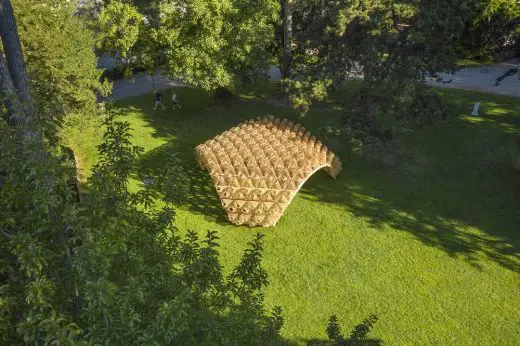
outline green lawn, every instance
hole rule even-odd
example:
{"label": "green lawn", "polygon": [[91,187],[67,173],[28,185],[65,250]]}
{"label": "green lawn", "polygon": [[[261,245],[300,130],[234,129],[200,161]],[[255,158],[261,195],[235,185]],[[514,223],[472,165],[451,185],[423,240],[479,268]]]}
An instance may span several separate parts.
{"label": "green lawn", "polygon": [[[280,102],[272,101],[270,87],[242,95],[241,100],[228,107],[210,105],[208,97],[201,91],[188,88],[177,91],[184,108],[180,111],[152,111],[152,95],[127,99],[118,103],[124,118],[132,124],[135,144],[145,147],[145,153],[131,188],[137,188],[138,179],[160,175],[167,152],[179,152],[193,178],[190,201],[179,210],[177,223],[180,230],[218,231],[221,239],[222,259],[227,269],[237,263],[248,240],[259,230],[265,233],[265,266],[270,276],[270,284],[266,292],[267,306],[282,305],[286,321],[282,335],[297,344],[326,339],[325,328],[329,315],[337,314],[346,332],[370,314],[376,314],[379,319],[369,336],[388,344],[489,345],[520,344],[520,175],[511,168],[510,150],[513,140],[520,135],[520,99],[447,89],[440,91],[453,102],[457,116],[437,129],[419,130],[400,138],[398,144],[369,158],[350,154],[339,139],[326,137],[321,127],[338,123],[341,110],[340,104],[323,104],[302,119]],[[322,171],[315,174],[304,186],[276,227],[263,229],[232,226],[228,223],[207,174],[196,167],[193,152],[195,146],[246,119],[266,115],[296,119],[331,147],[342,158],[344,170],[335,181]],[[67,133],[87,175],[96,158],[94,149],[102,130],[87,121],[77,121],[78,125]],[[475,101],[482,101],[481,118],[467,117]],[[347,91],[337,97],[344,101],[349,97]]]}
{"label": "green lawn", "polygon": [[460,59],[457,64],[459,68],[470,68],[483,67],[481,68],[487,67],[494,64],[494,61],[490,59],[488,60],[482,60],[484,61],[473,59]]}

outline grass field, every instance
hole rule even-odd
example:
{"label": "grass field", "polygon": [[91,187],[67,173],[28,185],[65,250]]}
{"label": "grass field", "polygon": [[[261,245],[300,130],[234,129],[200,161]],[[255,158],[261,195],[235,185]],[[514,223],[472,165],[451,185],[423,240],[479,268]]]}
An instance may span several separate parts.
{"label": "grass field", "polygon": [[[222,260],[227,269],[238,262],[248,240],[259,230],[266,234],[264,266],[270,275],[270,284],[266,292],[267,306],[282,305],[286,321],[282,335],[293,344],[305,344],[326,339],[325,328],[329,315],[337,314],[346,332],[370,314],[376,314],[379,319],[369,336],[386,344],[520,345],[520,174],[511,167],[510,149],[514,139],[520,135],[520,99],[454,90],[440,90],[452,102],[455,116],[440,128],[420,130],[401,136],[396,144],[369,157],[351,154],[339,139],[325,136],[322,126],[338,124],[342,106],[333,102],[320,105],[303,119],[299,119],[291,110],[271,97],[272,86],[241,95],[241,99],[228,107],[210,105],[208,96],[201,91],[188,88],[177,90],[184,109],[177,111],[152,111],[152,95],[126,99],[118,103],[124,119],[132,124],[135,144],[146,148],[131,188],[138,188],[138,180],[161,174],[167,152],[179,152],[192,178],[192,193],[187,204],[180,208],[177,223],[180,230],[218,231],[221,239]],[[344,170],[335,181],[323,172],[316,173],[304,186],[276,227],[264,229],[231,226],[227,221],[207,174],[196,167],[193,152],[195,146],[246,119],[266,115],[272,115],[297,120],[332,148],[342,158]],[[91,122],[75,119],[76,126],[68,132],[69,139],[80,158],[86,176],[96,159],[95,148],[103,131]],[[480,101],[482,117],[468,117],[475,101]],[[348,90],[337,99],[348,100]]]}

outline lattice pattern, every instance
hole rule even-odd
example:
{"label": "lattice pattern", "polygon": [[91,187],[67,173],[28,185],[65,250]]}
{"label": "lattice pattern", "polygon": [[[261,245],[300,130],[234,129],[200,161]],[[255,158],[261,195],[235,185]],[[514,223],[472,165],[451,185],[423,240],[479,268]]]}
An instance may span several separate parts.
{"label": "lattice pattern", "polygon": [[243,224],[251,226],[274,226],[305,181],[316,171],[323,167],[334,179],[342,169],[341,161],[326,147],[299,124],[294,124],[286,119],[281,120],[271,117],[254,119],[235,127],[196,147],[196,155],[199,165],[209,171],[214,185],[231,222],[239,225]]}

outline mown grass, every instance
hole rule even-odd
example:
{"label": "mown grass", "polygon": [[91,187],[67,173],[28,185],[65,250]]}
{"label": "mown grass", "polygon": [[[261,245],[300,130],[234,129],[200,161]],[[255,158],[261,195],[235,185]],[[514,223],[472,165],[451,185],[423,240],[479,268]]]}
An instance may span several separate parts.
{"label": "mown grass", "polygon": [[484,67],[492,65],[494,62],[490,59],[486,60],[466,59],[460,59],[457,64],[459,68],[467,68]]}
{"label": "mown grass", "polygon": [[[161,175],[167,153],[178,152],[193,180],[189,202],[179,208],[177,223],[179,230],[218,231],[221,239],[222,260],[227,270],[237,263],[247,242],[258,231],[265,233],[265,266],[270,276],[270,284],[266,292],[267,306],[282,305],[286,320],[282,335],[291,343],[306,344],[326,339],[325,328],[329,316],[335,312],[347,331],[370,314],[380,317],[369,336],[389,344],[443,344],[462,345],[519,344],[520,337],[520,174],[512,169],[510,149],[520,134],[520,101],[514,98],[447,89],[439,90],[453,105],[453,118],[439,127],[420,130],[400,137],[395,145],[368,156],[351,155],[346,145],[337,137],[328,137],[321,127],[340,123],[341,109],[346,106],[353,86],[336,94],[336,102],[322,104],[302,119],[283,103],[276,101],[272,85],[242,95],[240,100],[227,107],[212,105],[204,91],[184,88],[177,91],[184,108],[178,111],[152,111],[152,94],[118,101],[124,119],[132,124],[134,143],[146,148],[131,188],[139,188],[139,180]],[[323,172],[316,173],[304,186],[275,228],[264,229],[239,227],[228,224],[207,174],[196,166],[193,151],[195,146],[246,119],[266,115],[273,115],[297,120],[337,152],[343,161],[344,170],[335,181]],[[86,175],[96,160],[95,148],[103,129],[86,123],[68,131],[68,138],[81,158]],[[474,101],[482,101],[481,118],[469,117]]]}

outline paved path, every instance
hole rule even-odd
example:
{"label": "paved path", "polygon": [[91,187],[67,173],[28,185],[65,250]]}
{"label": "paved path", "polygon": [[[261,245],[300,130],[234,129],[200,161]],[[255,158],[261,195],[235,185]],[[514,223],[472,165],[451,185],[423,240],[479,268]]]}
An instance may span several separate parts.
{"label": "paved path", "polygon": [[[440,87],[475,90],[491,93],[520,97],[520,80],[517,75],[508,77],[501,82],[499,86],[494,85],[497,78],[501,76],[512,68],[519,64],[519,61],[513,61],[510,63],[499,64],[486,67],[465,68],[461,69],[455,74],[450,74],[444,73],[440,74],[444,81],[452,81],[449,83],[443,83],[430,79],[427,82],[431,85]],[[269,75],[272,80],[280,80],[280,72],[277,67],[272,67],[269,72]]]}
{"label": "paved path", "polygon": [[152,76],[147,73],[143,73],[135,75],[131,78],[114,81],[112,93],[105,99],[110,100],[116,100],[126,98],[128,97],[141,95],[154,92],[154,85],[156,89],[165,89],[184,85],[181,81],[171,81],[164,73],[158,73]]}
{"label": "paved path", "polygon": [[436,82],[435,80],[429,80],[428,83],[432,85],[441,87],[474,90],[491,93],[498,94],[520,97],[520,80],[518,75],[506,78],[497,86],[494,85],[497,78],[501,76],[515,66],[511,64],[498,64],[487,67],[464,68],[460,70],[455,74],[439,74],[443,79],[447,81],[451,80],[451,82],[445,84]]}
{"label": "paved path", "polygon": [[[494,85],[496,79],[514,66],[511,64],[500,64],[487,67],[463,68],[453,75],[444,73],[439,75],[446,81],[451,80],[451,82],[445,84],[436,82],[434,79],[427,82],[432,85],[441,87],[452,88],[475,90],[492,93],[520,97],[520,80],[517,75],[509,77],[503,80],[499,86]],[[119,80],[114,82],[112,94],[106,99],[116,100],[128,97],[141,95],[153,92],[154,86],[158,89],[163,89],[185,85],[180,81],[172,81],[163,73],[155,74],[152,82],[152,77],[148,73],[139,74],[130,79]],[[280,72],[278,68],[273,67],[268,71],[269,77],[273,80],[280,80]]]}

